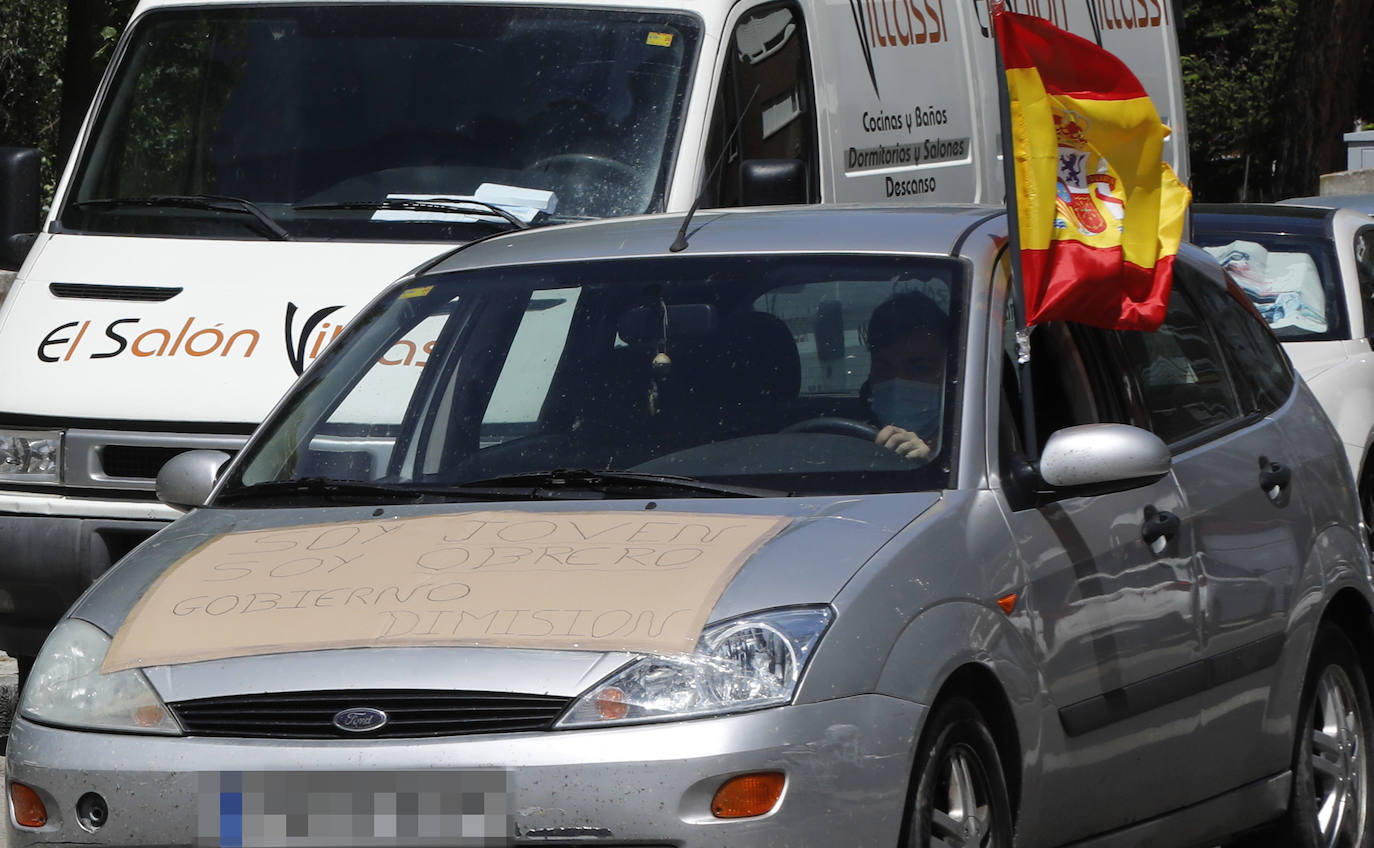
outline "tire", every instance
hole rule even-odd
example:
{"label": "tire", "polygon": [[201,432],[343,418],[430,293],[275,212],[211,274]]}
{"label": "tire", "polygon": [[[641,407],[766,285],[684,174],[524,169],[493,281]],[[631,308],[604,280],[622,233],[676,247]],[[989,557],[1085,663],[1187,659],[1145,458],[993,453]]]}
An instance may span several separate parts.
{"label": "tire", "polygon": [[1012,841],[1012,812],[1002,765],[993,738],[985,720],[970,701],[955,697],[940,704],[932,714],[917,751],[914,786],[907,818],[909,827],[905,843],[908,848],[1010,848]]}
{"label": "tire", "polygon": [[1287,814],[1271,829],[1250,844],[1282,846],[1286,848],[1370,848],[1374,813],[1371,809],[1370,754],[1374,749],[1374,717],[1367,681],[1351,641],[1336,627],[1327,623],[1319,630],[1304,682],[1294,743],[1292,791]]}

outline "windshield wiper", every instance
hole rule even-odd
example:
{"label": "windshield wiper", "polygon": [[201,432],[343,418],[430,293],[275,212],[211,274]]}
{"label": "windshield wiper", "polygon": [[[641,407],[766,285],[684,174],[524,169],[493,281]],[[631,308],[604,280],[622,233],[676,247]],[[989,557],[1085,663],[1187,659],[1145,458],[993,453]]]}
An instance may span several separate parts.
{"label": "windshield wiper", "polygon": [[[384,200],[369,200],[300,204],[292,206],[293,210],[310,210],[353,209],[443,212],[459,214],[467,213],[476,216],[498,217],[518,229],[528,228],[531,224],[499,206],[475,199],[455,198],[428,198],[423,200],[396,198],[389,198]],[[548,216],[541,212],[535,215],[534,221],[542,222]]]}
{"label": "windshield wiper", "polygon": [[152,195],[143,197],[111,198],[76,201],[77,207],[170,207],[225,212],[248,216],[256,222],[254,229],[274,240],[291,240],[290,234],[259,207],[250,201],[242,198],[212,195]]}
{"label": "windshield wiper", "polygon": [[768,489],[710,482],[683,476],[621,471],[596,471],[588,469],[557,469],[557,470],[523,473],[469,481],[444,489],[459,494],[473,492],[496,494],[502,490],[522,493],[534,499],[585,498],[588,492],[627,497],[642,496],[647,497],[679,492],[722,497],[768,497],[791,496],[788,492]]}
{"label": "windshield wiper", "polygon": [[299,497],[349,503],[432,503],[457,499],[504,500],[581,500],[613,497],[662,497],[666,494],[687,493],[720,497],[768,497],[791,496],[783,491],[708,482],[687,477],[632,472],[574,469],[523,473],[470,481],[454,485],[413,485],[360,481],[344,481],[318,477],[308,477],[269,481],[228,490],[218,494],[214,503],[218,506],[241,502]]}
{"label": "windshield wiper", "polygon": [[215,500],[216,505],[252,500],[269,499],[296,495],[332,501],[343,501],[353,503],[377,503],[418,502],[430,499],[431,494],[423,490],[400,485],[359,481],[343,481],[317,477],[306,477],[269,481],[228,490],[218,495]]}

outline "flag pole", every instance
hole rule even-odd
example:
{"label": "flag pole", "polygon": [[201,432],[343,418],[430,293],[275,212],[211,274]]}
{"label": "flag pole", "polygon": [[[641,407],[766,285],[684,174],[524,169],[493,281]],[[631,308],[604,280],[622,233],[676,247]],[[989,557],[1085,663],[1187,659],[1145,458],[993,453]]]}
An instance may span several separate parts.
{"label": "flag pole", "polygon": [[997,39],[996,15],[1005,11],[1000,0],[992,5],[994,18],[993,35],[995,50],[1001,130],[1000,134],[1004,181],[1004,193],[1008,224],[1011,271],[1010,295],[1015,309],[1017,354],[1016,365],[1019,371],[1023,446],[1027,459],[1033,463],[1038,458],[1038,443],[1035,423],[1031,373],[1030,330],[1026,323],[1026,308],[1024,292],[1019,223],[1018,198],[1016,187],[1013,135],[1011,131],[1010,100],[1001,46]]}
{"label": "flag pole", "polygon": [[1098,47],[1103,47],[1100,24],[1095,4],[1093,0],[1086,0],[1087,11],[1090,19],[1094,34],[1095,41]]}

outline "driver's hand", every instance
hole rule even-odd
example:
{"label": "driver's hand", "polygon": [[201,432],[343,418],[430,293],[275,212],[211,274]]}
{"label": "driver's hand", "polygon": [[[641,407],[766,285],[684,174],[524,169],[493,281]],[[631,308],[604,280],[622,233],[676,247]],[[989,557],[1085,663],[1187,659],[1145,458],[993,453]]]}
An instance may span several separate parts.
{"label": "driver's hand", "polygon": [[931,452],[930,446],[914,432],[892,425],[887,425],[880,430],[875,440],[877,444],[894,451],[901,456],[914,460],[928,457]]}

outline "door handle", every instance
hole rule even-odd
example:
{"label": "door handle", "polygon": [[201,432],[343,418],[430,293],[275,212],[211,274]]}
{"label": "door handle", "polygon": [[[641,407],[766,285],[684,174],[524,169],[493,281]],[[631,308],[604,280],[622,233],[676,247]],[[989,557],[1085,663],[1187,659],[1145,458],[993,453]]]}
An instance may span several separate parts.
{"label": "door handle", "polygon": [[1144,521],[1141,528],[1141,535],[1142,539],[1156,555],[1162,554],[1167,545],[1178,533],[1181,526],[1181,522],[1177,515],[1171,512],[1159,510],[1152,505],[1146,505],[1144,512]]}
{"label": "door handle", "polygon": [[1260,487],[1272,502],[1280,506],[1286,505],[1288,492],[1292,478],[1292,473],[1289,467],[1279,462],[1272,461],[1262,455],[1259,459],[1260,472],[1259,477]]}

